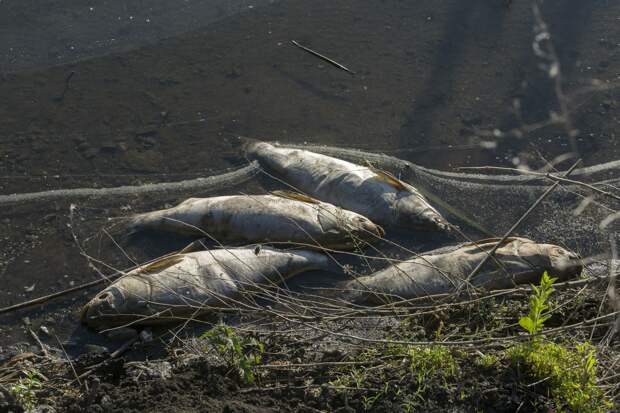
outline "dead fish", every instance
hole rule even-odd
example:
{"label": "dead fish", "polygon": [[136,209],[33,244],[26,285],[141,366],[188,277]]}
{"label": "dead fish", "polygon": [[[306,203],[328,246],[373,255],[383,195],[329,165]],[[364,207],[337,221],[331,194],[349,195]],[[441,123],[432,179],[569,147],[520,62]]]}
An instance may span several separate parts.
{"label": "dead fish", "polygon": [[176,321],[217,309],[225,308],[248,293],[277,284],[299,273],[311,270],[329,269],[329,261],[327,256],[319,252],[307,250],[284,251],[263,247],[257,256],[252,248],[224,249],[186,253],[171,254],[149,264],[131,271],[105,289],[82,308],[82,322],[92,328],[101,329],[124,325],[152,325]]}
{"label": "dead fish", "polygon": [[140,230],[166,231],[188,235],[210,236],[221,242],[230,241],[251,243],[274,242],[285,242],[318,245],[329,248],[349,249],[354,247],[354,240],[375,241],[384,235],[383,229],[360,214],[342,209],[326,202],[321,202],[310,197],[286,191],[276,191],[270,195],[243,195],[202,198],[191,198],[172,208],[137,215],[129,219],[129,224],[133,231]]}
{"label": "dead fish", "polygon": [[[457,291],[474,269],[496,244],[499,239],[490,239],[425,254],[390,266],[371,275],[360,277],[346,283],[345,289],[352,291],[350,301],[378,304],[401,299],[408,299]],[[470,281],[472,286],[488,289],[499,289],[510,288],[518,284],[533,283],[537,284],[545,271],[562,281],[579,274],[583,268],[579,256],[575,253],[553,244],[541,244],[525,238],[514,237],[507,239],[504,243]]]}
{"label": "dead fish", "polygon": [[380,225],[389,226],[398,226],[411,229],[417,229],[449,231],[451,227],[441,214],[436,210],[416,188],[383,171],[378,170],[371,166],[363,166],[328,156],[304,150],[282,148],[263,142],[244,140],[246,152],[249,158],[258,160],[261,166],[274,173],[296,189],[319,199],[363,215]]}

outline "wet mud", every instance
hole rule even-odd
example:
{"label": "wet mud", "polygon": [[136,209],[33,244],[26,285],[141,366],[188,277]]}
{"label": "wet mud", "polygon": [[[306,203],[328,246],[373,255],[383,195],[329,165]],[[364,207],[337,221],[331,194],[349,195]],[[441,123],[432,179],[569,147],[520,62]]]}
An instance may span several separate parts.
{"label": "wet mud", "polygon": [[[70,188],[95,188],[177,181],[218,174],[248,165],[234,139],[236,134],[286,143],[313,143],[385,153],[420,165],[449,171],[458,166],[527,164],[535,168],[570,149],[561,127],[547,126],[518,139],[498,140],[496,146],[481,145],[473,130],[511,129],[523,122],[540,122],[559,109],[548,77],[539,69],[531,48],[533,21],[530,1],[513,0],[508,8],[503,0],[394,1],[293,0],[258,4],[239,13],[220,12],[219,18],[172,29],[169,37],[149,37],[126,21],[126,43],[122,48],[103,46],[57,64],[52,59],[0,59],[0,194],[8,194]],[[169,206],[191,196],[262,193],[272,185],[263,178],[203,191],[123,195],[92,199],[67,199],[9,205],[0,209],[0,308],[100,278],[84,255],[89,255],[106,264],[98,266],[108,274],[159,253],[183,246],[187,239],[145,237],[129,246],[108,219]],[[572,101],[578,148],[585,166],[618,159],[620,49],[619,3],[577,0],[545,3],[544,13],[561,61],[566,90]],[[111,349],[116,345],[79,325],[78,312],[98,288],[81,291],[38,307],[0,316],[0,352],[37,347],[27,329],[39,332],[43,325],[51,335],[39,334],[44,342],[54,343],[56,334],[72,356],[87,352],[95,346]],[[51,34],[36,19],[37,10],[0,1],[0,6],[37,25],[32,42]],[[294,39],[354,69],[356,76],[349,75],[289,44]],[[400,233],[397,240],[420,252],[445,242],[433,237],[413,240]],[[254,411],[251,395],[239,399],[230,411]],[[593,78],[610,88],[580,94]],[[17,25],[2,25],[2,33],[20,33]],[[518,98],[523,112],[517,117],[512,107]],[[128,250],[129,258],[114,244],[117,239]],[[69,7],[57,12],[68,18],[74,13]],[[96,10],[108,18],[117,12]],[[182,387],[195,378],[179,378]],[[6,36],[0,46],[12,47]],[[280,402],[265,398],[276,409]],[[215,399],[212,406],[226,407]],[[80,14],[84,5],[74,5]],[[76,18],[86,28],[89,22]]]}

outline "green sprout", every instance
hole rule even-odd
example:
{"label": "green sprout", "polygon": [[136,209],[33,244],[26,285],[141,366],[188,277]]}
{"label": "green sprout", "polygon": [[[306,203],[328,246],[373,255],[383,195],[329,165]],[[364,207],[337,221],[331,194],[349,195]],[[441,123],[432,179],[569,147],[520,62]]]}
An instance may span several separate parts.
{"label": "green sprout", "polygon": [[210,345],[226,363],[229,367],[235,369],[238,373],[242,380],[249,384],[253,384],[256,379],[254,368],[258,365],[260,365],[264,351],[264,344],[259,341],[255,338],[247,338],[239,336],[232,327],[222,324],[220,324],[201,335],[201,339],[206,339]]}
{"label": "green sprout", "polygon": [[26,377],[19,379],[15,384],[10,387],[9,391],[27,411],[33,409],[37,404],[37,398],[35,390],[40,389],[42,386],[38,372],[34,370],[24,370],[23,373]]}
{"label": "green sprout", "polygon": [[541,332],[544,324],[547,319],[549,319],[550,315],[547,311],[549,307],[548,301],[549,297],[554,290],[553,285],[557,279],[549,277],[548,273],[544,272],[540,282],[540,286],[530,285],[534,291],[530,298],[530,307],[529,314],[519,320],[519,325],[525,329],[530,334],[535,334]]}

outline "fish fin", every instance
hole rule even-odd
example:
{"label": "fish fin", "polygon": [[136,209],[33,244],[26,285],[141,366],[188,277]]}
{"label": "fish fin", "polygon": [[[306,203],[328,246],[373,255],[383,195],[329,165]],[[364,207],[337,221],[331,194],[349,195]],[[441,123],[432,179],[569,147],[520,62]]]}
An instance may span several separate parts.
{"label": "fish fin", "polygon": [[193,241],[183,248],[176,253],[177,254],[183,254],[200,251],[204,250],[205,248],[201,239]]}
{"label": "fish fin", "polygon": [[[492,248],[502,239],[498,237],[499,238],[489,238],[475,241],[466,245],[471,246],[476,246],[477,248],[481,248],[485,249],[488,248]],[[525,238],[517,237],[508,237],[500,246],[500,247],[505,245],[518,239],[523,240]]]}
{"label": "fish fin", "polygon": [[490,231],[483,226],[477,223],[476,220],[470,217],[461,210],[444,201],[444,200],[437,196],[432,192],[425,189],[424,187],[420,186],[416,190],[429,201],[438,206],[452,215],[460,219],[472,227],[476,229],[482,233],[490,237],[496,236]]}
{"label": "fish fin", "polygon": [[399,190],[412,192],[411,187],[400,180],[388,172],[379,169],[375,167],[366,159],[366,165],[371,171],[377,175],[377,179],[392,186],[396,189]]}
{"label": "fish fin", "polygon": [[476,222],[461,211],[453,207],[438,197],[422,188],[417,188],[400,180],[387,171],[380,170],[372,165],[367,159],[366,164],[369,169],[377,175],[377,179],[394,187],[395,189],[410,192],[424,199],[427,199],[438,205],[450,213],[466,222],[468,224],[487,235],[493,235],[491,232]]}
{"label": "fish fin", "polygon": [[152,273],[161,271],[174,265],[178,263],[183,260],[182,254],[172,254],[174,255],[165,256],[150,263],[144,266],[140,266],[139,273]]}
{"label": "fish fin", "polygon": [[319,204],[321,202],[314,198],[307,195],[296,192],[285,190],[276,190],[269,193],[273,194],[272,195],[288,199],[295,200],[303,202],[315,204]]}

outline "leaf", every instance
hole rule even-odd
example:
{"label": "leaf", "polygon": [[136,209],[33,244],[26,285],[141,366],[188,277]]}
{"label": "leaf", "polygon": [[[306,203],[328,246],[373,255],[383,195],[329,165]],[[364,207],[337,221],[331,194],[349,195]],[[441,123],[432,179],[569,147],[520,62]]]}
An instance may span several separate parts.
{"label": "leaf", "polygon": [[546,321],[552,316],[550,315],[543,315],[538,318],[538,323],[542,328],[542,324]]}
{"label": "leaf", "polygon": [[534,334],[536,331],[536,327],[534,321],[528,317],[522,317],[519,321],[519,325],[522,327],[531,334]]}

